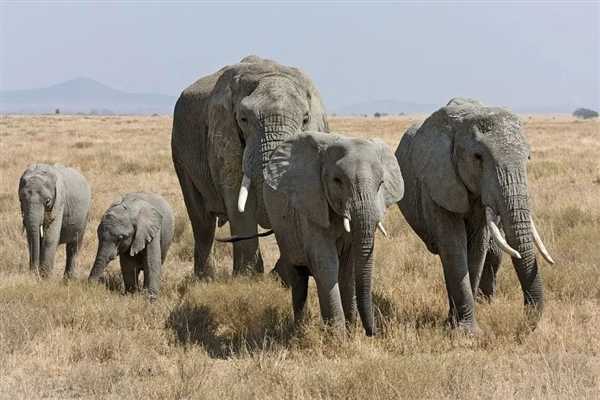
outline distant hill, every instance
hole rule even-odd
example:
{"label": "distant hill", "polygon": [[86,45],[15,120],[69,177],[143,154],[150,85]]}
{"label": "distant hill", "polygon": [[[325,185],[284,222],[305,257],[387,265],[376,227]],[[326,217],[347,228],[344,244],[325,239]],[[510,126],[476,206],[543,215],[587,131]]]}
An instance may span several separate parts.
{"label": "distant hill", "polygon": [[403,101],[388,99],[390,100],[379,100],[362,102],[341,107],[333,111],[337,114],[342,115],[364,115],[362,114],[372,115],[377,112],[394,115],[402,113],[407,114],[424,113],[428,114],[440,107],[430,104],[421,104]]}
{"label": "distant hill", "polygon": [[88,113],[92,112],[102,114],[133,114],[172,113],[176,97],[162,94],[144,93],[129,93],[115,89],[89,78],[78,78],[44,88],[25,90],[0,91],[0,113],[53,113],[56,108],[60,109],[61,113]]}

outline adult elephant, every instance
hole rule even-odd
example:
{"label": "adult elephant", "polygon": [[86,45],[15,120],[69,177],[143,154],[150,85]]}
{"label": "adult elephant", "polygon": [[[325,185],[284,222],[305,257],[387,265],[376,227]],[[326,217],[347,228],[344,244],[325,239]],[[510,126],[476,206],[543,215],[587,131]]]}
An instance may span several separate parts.
{"label": "adult elephant", "polygon": [[[194,271],[198,277],[213,269],[211,253],[214,239],[216,220],[221,225],[228,221],[232,235],[252,235],[257,233],[257,226],[270,227],[262,198],[263,170],[273,151],[282,141],[307,130],[328,131],[326,115],[320,96],[314,84],[301,70],[249,55],[236,65],[227,66],[213,74],[200,79],[183,91],[175,105],[172,135],[172,156],[192,226],[194,238]],[[263,272],[263,263],[258,244],[258,239],[234,243],[234,273],[248,271]]]}
{"label": "adult elephant", "polygon": [[[522,132],[517,116],[502,108],[487,107],[476,101],[468,99],[453,99],[444,107],[434,113],[419,126],[412,126],[404,135],[396,151],[396,155],[405,181],[406,195],[398,204],[407,221],[432,252],[441,258],[449,300],[449,321],[453,327],[461,327],[471,331],[475,330],[474,295],[478,292],[484,264],[486,268],[484,287],[488,294],[492,293],[499,260],[496,252],[488,253],[490,237],[501,249],[510,254],[522,288],[525,304],[538,320],[544,305],[543,283],[533,248],[534,242],[548,261],[553,263],[536,230],[528,203],[528,190],[526,165],[530,155],[530,148]],[[498,227],[500,217],[507,239],[503,238]]]}
{"label": "adult elephant", "polygon": [[[309,274],[315,278],[322,319],[342,333],[346,322],[355,322],[357,306],[366,335],[372,336],[376,333],[372,303],[372,274],[374,258],[375,231],[377,227],[385,234],[382,223],[387,208],[401,199],[404,191],[401,171],[391,149],[383,141],[352,138],[340,135],[309,132],[285,141],[276,149],[267,165],[263,190],[267,209],[281,254],[277,267],[278,273],[291,288],[294,318],[297,323],[304,319]],[[243,241],[247,237],[231,237],[220,241]]]}

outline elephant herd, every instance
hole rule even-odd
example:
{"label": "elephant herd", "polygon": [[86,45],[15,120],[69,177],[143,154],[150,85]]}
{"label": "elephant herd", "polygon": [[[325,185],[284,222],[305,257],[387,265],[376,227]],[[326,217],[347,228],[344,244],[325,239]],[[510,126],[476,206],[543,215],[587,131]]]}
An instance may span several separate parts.
{"label": "elephant herd", "polygon": [[[342,332],[360,316],[366,335],[376,335],[372,299],[373,254],[376,229],[387,235],[382,223],[387,208],[396,203],[407,222],[432,253],[441,256],[449,303],[449,326],[472,332],[477,330],[474,308],[476,296],[494,296],[496,275],[504,251],[511,256],[524,296],[527,312],[537,321],[544,306],[543,285],[534,250],[535,245],[547,262],[554,263],[540,238],[529,207],[526,165],[531,153],[517,117],[506,109],[486,106],[474,100],[456,98],[404,133],[395,153],[380,139],[357,139],[329,132],[324,106],[313,82],[300,70],[251,55],[208,76],[203,77],[184,90],[175,105],[171,144],[173,161],[194,235],[194,274],[200,278],[214,269],[213,248],[216,227],[229,222],[231,237],[217,240],[233,242],[233,271],[261,273],[265,270],[258,242],[258,225],[274,233],[281,255],[273,270],[291,290],[294,318],[297,323],[304,319],[309,276],[315,280],[323,322]],[[57,245],[65,242],[67,250],[66,278],[72,275],[86,223],[91,198],[89,185],[77,170],[57,165],[36,164],[27,169],[20,180],[19,191],[24,227],[27,232],[31,269],[45,276],[51,270]],[[105,211],[98,228],[99,249],[88,280],[99,281],[108,262],[119,255],[125,289],[130,293],[138,289],[138,275],[143,271],[143,286],[152,300],[159,294],[161,267],[173,236],[173,215],[169,204],[156,193],[129,193]]]}

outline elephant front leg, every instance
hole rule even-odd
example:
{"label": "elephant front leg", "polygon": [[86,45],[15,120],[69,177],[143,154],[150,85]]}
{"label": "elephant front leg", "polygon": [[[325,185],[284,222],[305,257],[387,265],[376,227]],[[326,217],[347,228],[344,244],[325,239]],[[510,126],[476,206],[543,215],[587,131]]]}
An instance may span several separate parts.
{"label": "elephant front leg", "polygon": [[497,279],[496,277],[502,261],[502,250],[493,242],[491,242],[488,249],[485,259],[483,269],[481,280],[479,287],[479,294],[483,300],[491,301],[494,297],[496,293]]}
{"label": "elephant front leg", "polygon": [[[257,221],[255,215],[255,196],[249,196],[247,202],[245,211],[243,213],[239,212],[237,202],[237,191],[226,194],[226,203],[229,220],[230,231],[231,235],[236,235],[251,236],[257,234]],[[235,242],[233,245],[233,274],[256,273],[263,273],[264,271],[262,256],[260,252],[259,243],[257,238]]]}
{"label": "elephant front leg", "polygon": [[53,223],[44,231],[44,237],[41,241],[40,261],[39,272],[40,276],[45,278],[49,276],[53,270],[57,248],[59,243],[60,231],[60,227],[58,223]]}
{"label": "elephant front leg", "polygon": [[339,261],[335,244],[318,234],[314,234],[310,236],[311,243],[308,247],[307,252],[307,256],[309,263],[309,268],[316,282],[321,313],[324,324],[332,326],[338,332],[345,332],[345,320],[338,281],[339,267]]}
{"label": "elephant front leg", "polygon": [[135,293],[138,289],[138,272],[140,268],[139,262],[136,258],[131,256],[127,254],[121,254],[119,258],[120,262],[125,291],[127,293]]}
{"label": "elephant front leg", "polygon": [[161,259],[160,241],[156,239],[147,244],[145,251],[145,255],[143,263],[144,271],[144,289],[147,290],[150,301],[154,301],[158,298],[160,287]]}
{"label": "elephant front leg", "polygon": [[435,236],[436,246],[442,263],[449,302],[449,322],[452,328],[461,328],[471,332],[475,331],[477,327],[475,318],[474,301],[469,274],[467,238],[464,220],[459,216],[442,209],[436,207],[434,217],[433,232]]}
{"label": "elephant front leg", "polygon": [[478,292],[484,264],[486,252],[487,252],[487,245],[489,241],[489,235],[488,230],[482,227],[469,237],[468,244],[468,265],[471,290],[474,297],[476,297]]}

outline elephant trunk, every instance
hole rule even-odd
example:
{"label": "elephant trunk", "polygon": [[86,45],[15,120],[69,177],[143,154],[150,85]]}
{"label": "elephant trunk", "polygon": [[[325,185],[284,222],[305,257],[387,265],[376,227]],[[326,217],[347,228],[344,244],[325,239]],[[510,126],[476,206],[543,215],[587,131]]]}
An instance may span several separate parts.
{"label": "elephant trunk", "polygon": [[34,209],[36,210],[28,210],[24,217],[24,223],[27,235],[29,254],[29,261],[30,269],[37,272],[40,264],[40,250],[42,238],[41,237],[42,233],[43,215],[44,217],[43,210]]}
{"label": "elephant trunk", "polygon": [[372,299],[372,276],[374,259],[373,256],[375,231],[378,221],[375,213],[373,209],[375,201],[362,200],[353,208],[351,224],[352,246],[352,258],[354,263],[355,283],[358,311],[367,336],[372,336],[376,334],[376,330],[374,322]]}
{"label": "elephant trunk", "polygon": [[285,140],[299,133],[300,131],[300,126],[296,119],[290,116],[283,114],[271,114],[260,118],[262,130],[259,134],[259,139],[256,149],[245,149],[250,152],[244,169],[245,176],[242,182],[246,182],[246,187],[240,190],[240,196],[238,200],[238,209],[243,212],[247,195],[250,185],[255,188],[257,204],[257,219],[261,226],[266,227],[270,227],[266,210],[264,206],[262,189],[264,181],[264,169],[269,161],[274,150]]}
{"label": "elephant trunk", "polygon": [[524,296],[524,301],[529,310],[534,311],[537,316],[541,315],[544,304],[543,284],[535,255],[532,231],[531,216],[528,204],[528,197],[526,171],[524,167],[512,169],[499,169],[498,174],[502,199],[500,203],[500,213],[508,244],[520,254],[520,258],[513,257],[512,261],[518,277]]}
{"label": "elephant trunk", "polygon": [[110,261],[115,257],[117,253],[117,249],[115,245],[111,244],[106,244],[100,243],[94,263],[93,267],[88,278],[89,281],[98,281],[101,277],[105,269]]}

